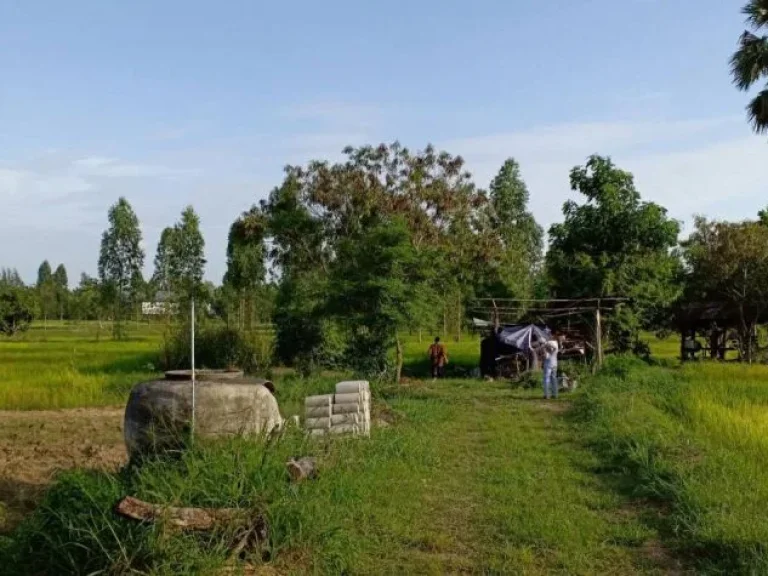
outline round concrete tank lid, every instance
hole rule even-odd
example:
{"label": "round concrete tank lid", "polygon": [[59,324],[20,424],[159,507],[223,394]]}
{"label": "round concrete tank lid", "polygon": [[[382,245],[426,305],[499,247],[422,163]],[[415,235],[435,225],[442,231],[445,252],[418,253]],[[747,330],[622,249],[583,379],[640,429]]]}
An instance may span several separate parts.
{"label": "round concrete tank lid", "polygon": [[[232,380],[244,378],[244,372],[240,370],[216,370],[202,369],[200,370],[195,370],[195,374],[196,380],[204,381],[213,380]],[[191,370],[172,370],[165,372],[165,380],[191,380]]]}

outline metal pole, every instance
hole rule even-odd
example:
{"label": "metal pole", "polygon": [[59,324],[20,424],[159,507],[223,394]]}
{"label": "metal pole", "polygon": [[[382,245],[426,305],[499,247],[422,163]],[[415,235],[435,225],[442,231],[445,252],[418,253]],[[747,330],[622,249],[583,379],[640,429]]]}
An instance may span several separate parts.
{"label": "metal pole", "polygon": [[191,304],[191,373],[192,395],[191,433],[194,439],[195,423],[196,401],[196,384],[195,361],[195,301],[192,297]]}

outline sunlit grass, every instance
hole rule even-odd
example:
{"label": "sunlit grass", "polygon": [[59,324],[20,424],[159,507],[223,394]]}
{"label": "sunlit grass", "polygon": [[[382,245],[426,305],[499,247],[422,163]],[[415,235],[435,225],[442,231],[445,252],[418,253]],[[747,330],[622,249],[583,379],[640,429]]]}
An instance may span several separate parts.
{"label": "sunlit grass", "polygon": [[122,403],[133,384],[157,375],[161,329],[144,324],[130,326],[127,340],[117,341],[111,340],[111,328],[93,323],[74,324],[49,322],[47,329],[36,325],[28,332],[14,339],[0,339],[0,409],[35,409],[64,408]]}
{"label": "sunlit grass", "polygon": [[579,412],[588,424],[588,434],[609,463],[619,462],[629,475],[628,485],[635,494],[668,500],[672,505],[668,529],[679,538],[679,545],[697,555],[702,569],[750,574],[768,572],[768,520],[763,512],[768,497],[768,366],[707,362],[690,363],[678,368],[651,367],[641,362],[611,362],[605,372],[588,384],[579,402]]}

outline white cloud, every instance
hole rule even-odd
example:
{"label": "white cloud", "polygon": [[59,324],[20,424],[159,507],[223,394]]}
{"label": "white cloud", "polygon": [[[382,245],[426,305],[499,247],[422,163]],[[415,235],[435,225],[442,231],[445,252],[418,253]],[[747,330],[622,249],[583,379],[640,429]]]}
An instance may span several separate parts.
{"label": "white cloud", "polygon": [[0,214],[0,226],[17,226],[22,223],[30,227],[59,230],[74,230],[92,221],[92,210],[114,200],[119,194],[124,192],[127,183],[135,179],[172,180],[196,172],[154,164],[133,163],[114,158],[94,155],[72,159],[58,153],[9,167],[0,167],[0,205],[4,206]]}
{"label": "white cloud", "polygon": [[74,193],[88,191],[92,186],[84,179],[76,175],[67,173],[56,173],[52,174],[24,169],[6,169],[0,168],[0,200],[7,203],[6,208],[18,202],[31,202],[38,203],[53,200]]}
{"label": "white cloud", "polygon": [[71,172],[87,177],[124,178],[155,177],[172,177],[190,173],[190,170],[181,170],[160,165],[131,163],[120,161],[119,159],[96,156],[92,156],[74,160],[71,165]]}

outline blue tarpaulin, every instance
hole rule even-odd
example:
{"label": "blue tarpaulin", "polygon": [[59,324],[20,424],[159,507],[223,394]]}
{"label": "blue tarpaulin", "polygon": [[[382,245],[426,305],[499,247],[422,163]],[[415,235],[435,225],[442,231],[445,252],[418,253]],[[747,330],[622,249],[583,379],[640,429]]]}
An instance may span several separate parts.
{"label": "blue tarpaulin", "polygon": [[526,325],[516,325],[504,326],[497,335],[498,341],[509,346],[516,348],[521,351],[526,352],[530,350],[532,345],[546,342],[552,338],[551,329],[531,324]]}

